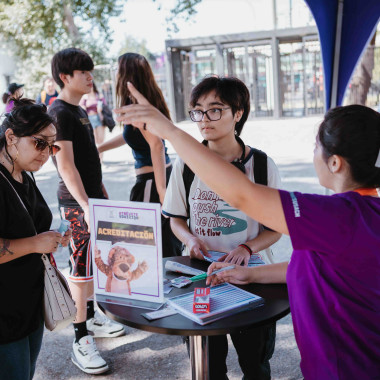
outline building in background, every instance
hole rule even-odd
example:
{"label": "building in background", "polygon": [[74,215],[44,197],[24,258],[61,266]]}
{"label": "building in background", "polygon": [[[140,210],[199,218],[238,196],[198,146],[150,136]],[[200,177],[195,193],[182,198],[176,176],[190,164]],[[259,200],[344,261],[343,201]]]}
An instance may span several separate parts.
{"label": "building in background", "polygon": [[190,91],[205,75],[212,74],[237,77],[245,82],[251,93],[251,117],[271,117],[304,116],[324,113],[323,73],[318,32],[312,15],[303,0],[272,0],[271,7],[264,7],[261,0],[252,3],[253,10],[267,19],[268,30],[255,31],[255,25],[252,32],[194,38],[166,40],[166,45],[170,77],[170,96],[173,113],[177,121],[186,120]]}

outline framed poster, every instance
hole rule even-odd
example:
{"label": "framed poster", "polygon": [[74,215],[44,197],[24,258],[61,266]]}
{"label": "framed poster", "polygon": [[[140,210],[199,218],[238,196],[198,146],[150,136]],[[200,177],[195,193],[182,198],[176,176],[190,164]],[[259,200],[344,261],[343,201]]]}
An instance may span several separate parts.
{"label": "framed poster", "polygon": [[159,204],[139,202],[118,201],[95,199],[89,199],[90,212],[92,259],[94,278],[94,290],[97,300],[105,302],[148,307],[147,303],[161,304],[164,300],[163,287],[162,253],[161,230],[161,212]]}

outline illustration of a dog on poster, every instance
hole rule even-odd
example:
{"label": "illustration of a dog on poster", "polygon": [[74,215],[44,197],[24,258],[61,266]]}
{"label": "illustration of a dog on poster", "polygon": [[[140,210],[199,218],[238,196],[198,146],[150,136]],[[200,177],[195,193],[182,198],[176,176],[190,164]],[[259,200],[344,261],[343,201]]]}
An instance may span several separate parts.
{"label": "illustration of a dog on poster", "polygon": [[145,260],[138,263],[137,267],[133,270],[131,268],[135,261],[135,257],[129,250],[119,243],[115,243],[111,248],[108,254],[108,264],[104,263],[100,252],[95,245],[95,263],[99,270],[107,276],[107,280],[105,288],[105,292],[119,293],[131,295],[131,282],[138,279],[148,270],[148,266]]}

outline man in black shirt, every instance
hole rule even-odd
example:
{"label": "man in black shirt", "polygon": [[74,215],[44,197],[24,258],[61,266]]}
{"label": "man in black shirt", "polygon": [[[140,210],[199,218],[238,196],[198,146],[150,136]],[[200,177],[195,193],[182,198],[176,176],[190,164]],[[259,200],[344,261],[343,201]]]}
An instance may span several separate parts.
{"label": "man in black shirt", "polygon": [[60,146],[61,150],[55,161],[60,179],[58,191],[58,199],[61,213],[61,217],[71,222],[72,236],[70,247],[70,266],[69,285],[78,311],[74,322],[75,338],[73,345],[72,362],[85,372],[92,374],[102,373],[108,370],[108,365],[101,357],[97,350],[93,337],[116,337],[125,333],[123,326],[94,313],[93,301],[87,302],[87,298],[93,294],[93,282],[90,237],[89,208],[88,198],[108,198],[107,194],[102,182],[101,165],[93,134],[93,129],[88,119],[88,114],[78,105],[83,95],[90,92],[93,85],[92,71],[94,67],[93,62],[89,55],[80,49],[69,48],[56,53],[52,60],[52,72],[55,82],[61,87],[61,92],[49,109],[49,114],[55,117],[57,130],[56,144]]}

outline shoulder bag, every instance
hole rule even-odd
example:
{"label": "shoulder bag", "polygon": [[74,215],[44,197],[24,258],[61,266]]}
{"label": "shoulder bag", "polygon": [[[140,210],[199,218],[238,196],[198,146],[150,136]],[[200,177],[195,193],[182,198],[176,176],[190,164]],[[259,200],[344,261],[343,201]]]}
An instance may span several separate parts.
{"label": "shoulder bag", "polygon": [[105,104],[103,104],[102,107],[102,111],[101,111],[103,118],[103,124],[108,127],[108,128],[111,133],[116,124],[113,118],[112,112],[109,107]]}
{"label": "shoulder bag", "polygon": [[[43,307],[43,314],[46,328],[53,332],[64,328],[70,324],[75,319],[77,311],[74,300],[72,299],[70,290],[67,281],[60,271],[56,267],[51,264],[47,254],[42,254],[41,257],[45,267],[44,274],[44,284]],[[29,213],[24,203],[11,183],[4,174],[0,170],[0,173],[5,179],[14,191],[24,208]]]}

